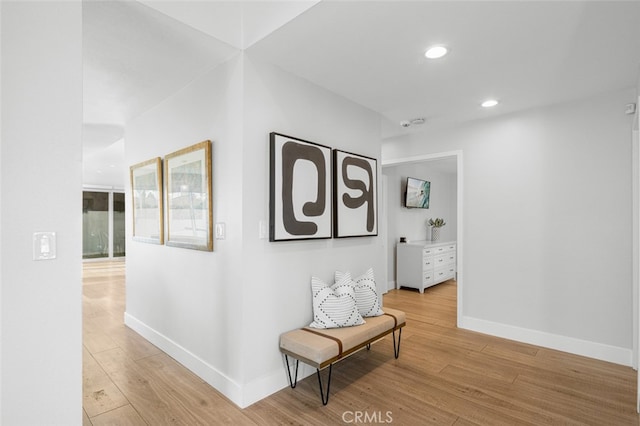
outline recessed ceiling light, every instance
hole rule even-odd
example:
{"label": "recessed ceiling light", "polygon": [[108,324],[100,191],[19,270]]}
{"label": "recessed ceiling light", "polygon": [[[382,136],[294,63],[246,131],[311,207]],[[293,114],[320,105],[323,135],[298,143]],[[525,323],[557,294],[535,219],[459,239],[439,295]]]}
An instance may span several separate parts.
{"label": "recessed ceiling light", "polygon": [[440,58],[444,56],[448,53],[448,49],[446,47],[442,46],[433,46],[428,49],[425,53],[425,57],[429,59],[436,59]]}
{"label": "recessed ceiling light", "polygon": [[496,106],[498,103],[498,101],[494,99],[490,99],[483,102],[482,102],[481,106],[485,108],[488,108]]}

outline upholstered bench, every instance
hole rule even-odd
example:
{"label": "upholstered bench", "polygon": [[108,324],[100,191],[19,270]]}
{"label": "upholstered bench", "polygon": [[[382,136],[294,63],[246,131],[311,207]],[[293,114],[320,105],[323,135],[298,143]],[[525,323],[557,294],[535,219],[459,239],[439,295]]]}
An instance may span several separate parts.
{"label": "upholstered bench", "polygon": [[[389,334],[393,334],[394,355],[397,360],[399,353],[402,327],[406,325],[405,312],[385,307],[383,316],[367,317],[365,324],[347,327],[324,329],[318,329],[307,327],[286,332],[280,336],[280,351],[284,353],[289,381],[291,388],[296,388],[299,361],[315,367],[319,383],[321,399],[324,405],[328,404],[332,365],[366,346],[370,350],[370,344]],[[329,370],[325,397],[320,371],[328,366]],[[288,355],[295,359],[295,378],[291,377]],[[395,330],[398,330],[398,337],[396,342]]]}

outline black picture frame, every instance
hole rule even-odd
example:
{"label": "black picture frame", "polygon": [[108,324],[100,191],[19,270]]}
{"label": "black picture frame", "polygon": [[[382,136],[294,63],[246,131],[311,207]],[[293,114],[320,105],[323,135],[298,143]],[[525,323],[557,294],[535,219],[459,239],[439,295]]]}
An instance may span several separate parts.
{"label": "black picture frame", "polygon": [[431,182],[419,178],[407,177],[406,184],[404,206],[411,209],[414,208],[429,209]]}
{"label": "black picture frame", "polygon": [[332,171],[331,148],[323,145],[271,131],[270,136],[270,195],[269,242],[282,241],[332,238]]}
{"label": "black picture frame", "polygon": [[378,236],[378,216],[377,205],[378,201],[377,186],[377,159],[334,149],[333,156],[334,185],[333,189],[334,199],[334,229],[333,234],[335,238]]}

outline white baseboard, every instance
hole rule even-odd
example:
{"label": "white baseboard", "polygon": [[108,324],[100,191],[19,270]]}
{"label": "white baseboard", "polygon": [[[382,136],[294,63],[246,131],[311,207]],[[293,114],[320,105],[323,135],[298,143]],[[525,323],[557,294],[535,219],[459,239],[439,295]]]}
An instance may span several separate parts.
{"label": "white baseboard", "polygon": [[[243,404],[239,407],[245,408],[262,399],[289,386],[286,367],[284,363],[284,357],[283,357],[282,368],[275,372],[252,381],[244,387]],[[300,361],[297,380],[300,381],[316,372],[316,369],[301,362]],[[289,358],[292,377],[295,373],[295,368],[294,359]]]}
{"label": "white baseboard", "polygon": [[[125,312],[124,319],[125,324],[162,350],[223,394],[239,407],[244,408],[284,388],[289,386],[283,357],[282,368],[243,385],[238,383],[221,372],[211,365],[172,340],[153,329],[129,314]],[[558,350],[626,366],[632,366],[632,350],[534,330],[464,316],[459,327],[465,329],[512,340]],[[298,375],[298,381],[316,372],[315,370],[301,363]]]}
{"label": "white baseboard", "polygon": [[632,350],[627,348],[623,348],[554,334],[502,324],[470,317],[464,316],[459,327],[469,330],[530,344],[588,357],[627,366],[632,366]]}
{"label": "white baseboard", "polygon": [[392,290],[394,290],[396,287],[396,281],[388,281],[387,286],[387,291]]}
{"label": "white baseboard", "polygon": [[[284,388],[289,386],[283,357],[282,369],[276,371],[261,377],[244,385],[239,384],[211,365],[175,342],[126,312],[124,318],[124,323],[143,337],[173,358],[224,395],[240,408],[244,408]],[[315,373],[315,369],[300,363],[298,374],[299,381],[310,375]]]}
{"label": "white baseboard", "polygon": [[166,353],[188,369],[222,393],[233,402],[242,408],[243,396],[242,387],[236,382],[197,356],[178,344],[145,324],[129,314],[125,312],[124,317],[124,323],[143,337]]}

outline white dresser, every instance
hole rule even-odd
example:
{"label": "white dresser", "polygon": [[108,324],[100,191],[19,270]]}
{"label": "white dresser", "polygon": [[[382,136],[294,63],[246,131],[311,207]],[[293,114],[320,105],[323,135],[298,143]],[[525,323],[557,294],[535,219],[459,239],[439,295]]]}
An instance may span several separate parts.
{"label": "white dresser", "polygon": [[397,246],[397,271],[396,284],[397,288],[404,287],[417,288],[422,294],[424,289],[447,280],[455,278],[456,270],[456,242],[452,241],[442,242],[417,241],[409,243],[399,243]]}

